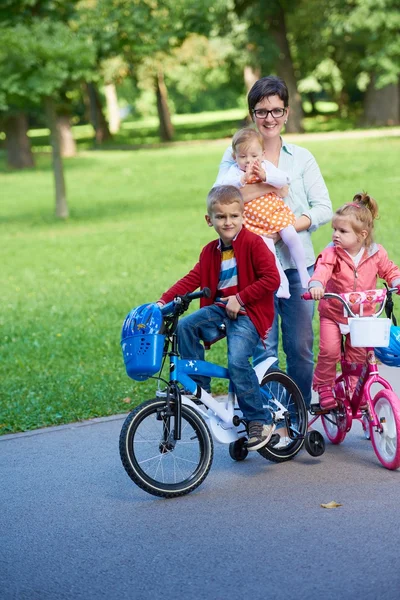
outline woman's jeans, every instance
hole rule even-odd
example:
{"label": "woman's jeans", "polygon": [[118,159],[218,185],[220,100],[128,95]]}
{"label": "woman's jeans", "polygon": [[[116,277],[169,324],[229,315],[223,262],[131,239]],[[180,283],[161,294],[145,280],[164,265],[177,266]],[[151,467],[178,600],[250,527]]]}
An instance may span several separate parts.
{"label": "woman's jeans", "polygon": [[[284,271],[288,279],[291,297],[287,299],[275,297],[275,318],[270,332],[266,341],[266,349],[260,342],[253,357],[255,365],[267,358],[273,356],[278,357],[278,344],[279,338],[278,315],[281,319],[282,341],[287,363],[286,368],[288,375],[294,379],[302,392],[307,408],[310,404],[313,372],[314,365],[313,358],[313,336],[312,321],[314,309],[314,302],[301,299],[301,294],[305,292],[301,285],[297,269],[289,269]],[[307,269],[311,277],[314,269],[312,265]]]}
{"label": "woman's jeans", "polygon": [[[235,390],[239,406],[246,420],[267,423],[272,423],[272,417],[269,411],[264,409],[258,379],[250,361],[260,339],[259,334],[248,316],[240,315],[234,320],[228,318],[225,309],[212,304],[180,319],[178,326],[178,340],[180,355],[184,359],[204,360],[204,348],[200,341],[211,342],[226,335],[228,350],[228,365],[229,375]],[[202,376],[195,377],[191,378],[205,390],[210,391],[210,378]],[[226,330],[225,334],[220,328],[221,324],[225,324]]]}

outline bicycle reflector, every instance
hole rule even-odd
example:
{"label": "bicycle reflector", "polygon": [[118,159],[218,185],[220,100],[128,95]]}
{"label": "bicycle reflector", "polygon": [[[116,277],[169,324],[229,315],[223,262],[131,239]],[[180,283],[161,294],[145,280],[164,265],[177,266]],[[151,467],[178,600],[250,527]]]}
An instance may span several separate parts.
{"label": "bicycle reflector", "polygon": [[124,320],[121,335],[121,345],[126,371],[129,377],[138,381],[144,381],[159,371],[161,367],[165,336],[161,334],[163,327],[163,317],[160,308],[155,304],[145,304],[131,310]]}
{"label": "bicycle reflector", "polygon": [[400,366],[400,327],[392,325],[390,329],[390,338],[388,347],[378,348],[374,349],[376,357],[384,364],[390,366]]}

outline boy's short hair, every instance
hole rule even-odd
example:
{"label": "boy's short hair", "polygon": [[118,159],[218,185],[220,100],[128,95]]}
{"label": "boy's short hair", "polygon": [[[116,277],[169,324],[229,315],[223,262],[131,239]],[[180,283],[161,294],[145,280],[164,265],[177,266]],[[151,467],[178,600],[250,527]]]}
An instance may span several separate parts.
{"label": "boy's short hair", "polygon": [[213,207],[218,204],[226,205],[235,203],[239,204],[241,212],[245,211],[244,210],[244,202],[243,197],[239,189],[234,186],[230,185],[220,185],[212,188],[208,194],[207,199],[207,212],[210,217],[213,212]]}
{"label": "boy's short hair", "polygon": [[252,140],[257,140],[263,149],[263,139],[260,133],[256,130],[250,127],[246,127],[239,130],[235,133],[232,139],[232,149],[235,154],[239,146],[243,144],[249,144]]}

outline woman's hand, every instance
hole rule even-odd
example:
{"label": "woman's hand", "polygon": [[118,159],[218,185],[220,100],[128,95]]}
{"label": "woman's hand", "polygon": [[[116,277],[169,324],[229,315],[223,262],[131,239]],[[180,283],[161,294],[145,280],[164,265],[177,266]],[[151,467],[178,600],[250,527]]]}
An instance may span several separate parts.
{"label": "woman's hand", "polygon": [[275,245],[280,241],[281,237],[279,233],[280,232],[275,232],[277,233],[270,234],[267,236],[265,236],[271,239],[272,239]]}
{"label": "woman's hand", "polygon": [[276,194],[277,195],[281,198],[288,196],[289,192],[289,187],[290,186],[286,185],[281,188],[277,189],[274,190]]}

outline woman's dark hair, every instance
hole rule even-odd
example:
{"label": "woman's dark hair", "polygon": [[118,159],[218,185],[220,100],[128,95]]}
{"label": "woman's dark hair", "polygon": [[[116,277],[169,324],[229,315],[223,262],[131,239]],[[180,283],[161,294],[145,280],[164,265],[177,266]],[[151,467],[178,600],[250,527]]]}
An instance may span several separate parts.
{"label": "woman's dark hair", "polygon": [[255,82],[248,94],[248,105],[250,116],[255,107],[263,98],[277,95],[283,102],[285,107],[287,107],[289,103],[289,94],[285,81],[278,77],[270,75],[262,78]]}

